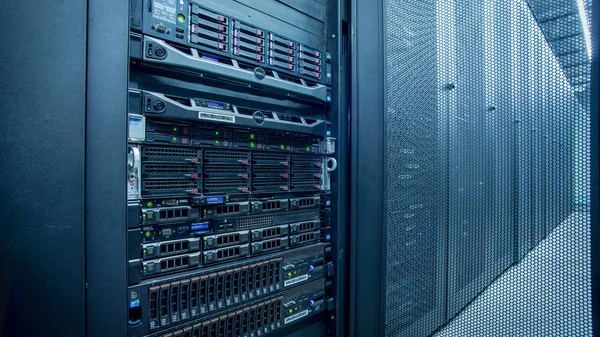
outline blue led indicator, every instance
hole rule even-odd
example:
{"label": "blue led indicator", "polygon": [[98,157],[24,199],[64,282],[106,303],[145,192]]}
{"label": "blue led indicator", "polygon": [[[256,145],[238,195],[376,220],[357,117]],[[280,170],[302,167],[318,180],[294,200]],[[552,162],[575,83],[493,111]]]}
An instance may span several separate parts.
{"label": "blue led indicator", "polygon": [[224,104],[219,102],[209,101],[208,100],[207,105],[208,107],[213,108],[220,109],[224,109]]}
{"label": "blue led indicator", "polygon": [[327,131],[326,134],[327,136],[331,136],[331,131]]}
{"label": "blue led indicator", "polygon": [[191,226],[191,230],[194,231],[203,230],[208,229],[209,225],[208,223],[199,223],[197,224],[192,224]]}
{"label": "blue led indicator", "polygon": [[330,235],[328,235],[330,234],[326,235],[326,240],[330,240]]}
{"label": "blue led indicator", "polygon": [[418,232],[417,234],[418,236],[422,236],[424,234],[422,232]]}
{"label": "blue led indicator", "polygon": [[219,197],[209,197],[206,199],[207,203],[219,203],[223,202],[224,198],[221,196]]}
{"label": "blue led indicator", "polygon": [[332,205],[331,204],[331,201],[327,201],[326,204],[328,206]]}
{"label": "blue led indicator", "polygon": [[139,306],[140,304],[139,300],[133,300],[131,301],[130,302],[130,308],[135,308]]}

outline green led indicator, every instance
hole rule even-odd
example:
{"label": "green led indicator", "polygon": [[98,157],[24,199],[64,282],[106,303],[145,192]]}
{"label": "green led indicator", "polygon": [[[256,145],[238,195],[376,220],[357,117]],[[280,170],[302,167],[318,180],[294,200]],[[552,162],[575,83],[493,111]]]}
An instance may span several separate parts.
{"label": "green led indicator", "polygon": [[173,137],[173,141],[177,141],[177,137]]}
{"label": "green led indicator", "polygon": [[143,251],[145,255],[147,251],[147,250],[145,248]]}
{"label": "green led indicator", "polygon": [[284,144],[281,144],[280,146],[280,150],[281,148],[282,150],[285,148]]}
{"label": "green led indicator", "polygon": [[150,237],[151,235],[152,234],[148,231],[145,233],[146,237]]}
{"label": "green led indicator", "polygon": [[219,135],[219,131],[215,131],[215,135],[219,136],[217,135]]}
{"label": "green led indicator", "polygon": [[185,20],[185,16],[182,14],[178,14],[177,18],[179,22],[184,22]]}
{"label": "green led indicator", "polygon": [[307,146],[306,149],[307,153],[308,152],[310,151],[310,147]]}
{"label": "green led indicator", "polygon": [[255,143],[254,142],[250,142],[250,147],[253,147],[251,148],[255,147]]}
{"label": "green led indicator", "polygon": [[218,145],[219,143],[219,141],[217,140],[215,140],[215,144]]}
{"label": "green led indicator", "polygon": [[152,207],[153,205],[153,204],[150,200],[147,204],[148,207]]}
{"label": "green led indicator", "polygon": [[173,127],[173,131],[177,131],[177,127]]}
{"label": "green led indicator", "polygon": [[250,139],[255,139],[255,135],[254,134],[250,134]]}

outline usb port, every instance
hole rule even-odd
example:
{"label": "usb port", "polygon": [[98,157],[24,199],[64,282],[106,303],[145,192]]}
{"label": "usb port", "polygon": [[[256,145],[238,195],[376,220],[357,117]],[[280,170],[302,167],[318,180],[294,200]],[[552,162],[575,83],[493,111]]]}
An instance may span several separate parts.
{"label": "usb port", "polygon": [[183,39],[184,37],[184,35],[179,33],[177,33],[176,36],[176,38]]}

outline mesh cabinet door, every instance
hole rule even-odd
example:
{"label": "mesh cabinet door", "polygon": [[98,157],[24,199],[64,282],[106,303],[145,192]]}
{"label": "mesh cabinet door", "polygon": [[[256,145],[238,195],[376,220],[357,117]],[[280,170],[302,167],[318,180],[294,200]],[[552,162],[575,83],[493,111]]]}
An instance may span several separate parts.
{"label": "mesh cabinet door", "polygon": [[356,192],[356,206],[369,201],[370,209],[354,211],[364,215],[355,227],[371,221],[367,229],[354,229],[363,245],[355,245],[358,269],[369,271],[356,279],[371,281],[359,301],[369,306],[359,314],[381,322],[370,335],[367,324],[360,324],[359,335],[404,336],[587,336],[591,335],[590,194],[590,103],[589,46],[585,45],[583,16],[589,15],[591,1],[581,0],[478,0],[380,0],[369,2],[376,9],[354,13],[359,18],[369,16],[370,21],[359,19],[354,30],[361,37],[354,47],[357,72],[353,85],[358,87],[354,115],[358,151],[354,158],[353,175],[370,177],[369,182],[354,183],[363,194]]}
{"label": "mesh cabinet door", "polygon": [[439,90],[443,74],[439,72],[438,56],[441,51],[436,48],[438,37],[436,17],[438,13],[436,1],[389,0],[384,2],[384,45],[385,79],[384,83],[385,181],[384,237],[386,249],[384,254],[385,282],[385,330],[387,336],[425,336],[444,322],[445,296],[445,237],[446,225],[445,202],[445,165],[446,111],[449,97],[445,90]]}

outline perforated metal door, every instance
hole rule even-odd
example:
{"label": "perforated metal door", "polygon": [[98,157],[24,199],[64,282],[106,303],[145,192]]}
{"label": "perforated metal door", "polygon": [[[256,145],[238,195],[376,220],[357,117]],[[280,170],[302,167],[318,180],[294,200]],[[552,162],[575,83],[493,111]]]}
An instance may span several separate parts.
{"label": "perforated metal door", "polygon": [[589,185],[589,47],[586,43],[590,2],[581,0],[529,1],[385,0],[384,4],[385,72],[386,183],[385,332],[387,336],[523,336],[591,336]]}
{"label": "perforated metal door", "polygon": [[440,77],[436,47],[438,37],[435,1],[396,0],[387,2],[386,9],[386,110],[386,212],[386,242],[387,246],[385,286],[386,312],[386,333],[391,336],[417,336],[434,329],[443,323],[445,301],[445,230],[446,220],[445,207],[446,193],[444,172],[446,164],[445,153],[445,112],[447,103],[438,89]]}

